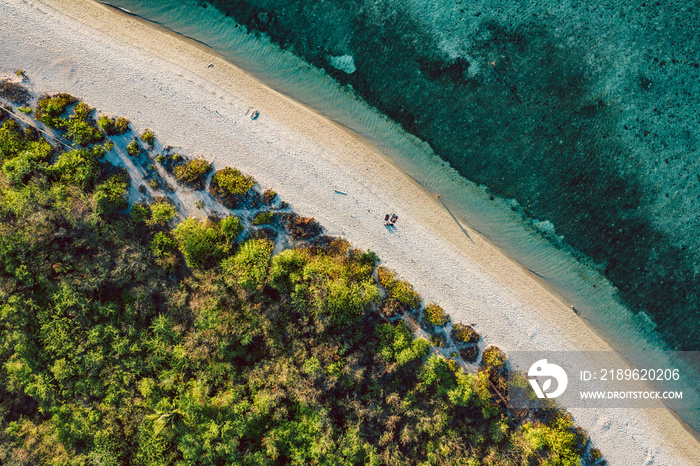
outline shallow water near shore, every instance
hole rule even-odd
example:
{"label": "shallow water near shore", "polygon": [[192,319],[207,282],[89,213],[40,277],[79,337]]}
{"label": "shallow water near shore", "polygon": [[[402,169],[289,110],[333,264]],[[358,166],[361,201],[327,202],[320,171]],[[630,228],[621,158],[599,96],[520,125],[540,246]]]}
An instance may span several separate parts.
{"label": "shallow water near shore", "polygon": [[[492,195],[487,190],[466,179],[435,155],[428,145],[409,135],[386,117],[359,100],[349,88],[341,86],[327,74],[271,44],[269,40],[247,32],[244,28],[211,7],[204,8],[197,2],[178,0],[160,1],[158,5],[136,0],[119,0],[108,2],[174,31],[202,42],[217,51],[273,88],[314,109],[354,131],[378,147],[388,158],[431,192],[436,194],[457,220],[474,228],[507,254],[539,277],[543,283],[578,311],[604,338],[624,353],[642,350],[650,351],[669,348],[656,334],[654,321],[642,313],[632,313],[618,297],[618,290],[602,275],[605,269],[565,246],[567,237],[557,236],[557,224],[544,220],[530,219],[516,201]],[[696,405],[694,409],[679,411],[681,417],[697,430],[700,426],[699,409]]]}

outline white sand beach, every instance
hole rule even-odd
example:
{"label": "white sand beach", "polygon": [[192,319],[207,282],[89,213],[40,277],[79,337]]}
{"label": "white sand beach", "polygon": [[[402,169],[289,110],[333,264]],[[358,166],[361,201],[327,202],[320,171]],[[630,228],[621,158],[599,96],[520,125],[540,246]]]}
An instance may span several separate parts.
{"label": "white sand beach", "polygon": [[[340,125],[266,86],[202,45],[90,0],[0,0],[0,73],[6,75],[23,68],[34,92],[68,92],[96,107],[100,113],[130,118],[135,132],[150,127],[160,141],[190,156],[204,155],[218,169],[231,165],[253,175],[264,188],[273,188],[298,214],[315,217],[326,229],[326,234],[344,236],[356,247],[376,251],[384,263],[413,284],[426,302],[435,301],[448,311],[453,321],[475,324],[486,345],[495,344],[507,352],[539,349],[595,351],[612,349],[562,302],[542,287],[528,271],[512,261],[468,226],[458,224],[434,194],[425,190],[366,141]],[[667,409],[621,409],[601,410],[571,409],[576,423],[588,431],[595,445],[612,465],[665,465],[700,464],[700,444]],[[205,212],[194,207],[192,197],[182,196],[183,214],[203,216]],[[399,220],[394,231],[383,227],[384,214],[396,211]],[[253,110],[260,112],[256,120],[249,117]]]}

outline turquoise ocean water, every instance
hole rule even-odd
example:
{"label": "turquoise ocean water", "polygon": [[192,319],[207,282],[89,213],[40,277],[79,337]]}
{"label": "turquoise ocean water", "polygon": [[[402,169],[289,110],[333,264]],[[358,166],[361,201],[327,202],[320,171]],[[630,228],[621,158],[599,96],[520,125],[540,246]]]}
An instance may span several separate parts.
{"label": "turquoise ocean water", "polygon": [[[700,295],[699,235],[700,177],[697,101],[700,89],[699,55],[695,37],[698,15],[683,5],[588,7],[586,2],[568,1],[547,9],[523,6],[520,2],[359,2],[219,2],[215,7],[200,0],[111,0],[107,2],[208,45],[273,88],[313,108],[370,140],[396,164],[431,191],[438,193],[449,210],[541,278],[544,284],[574,306],[601,335],[623,352],[674,350],[699,351]],[[677,412],[697,430],[700,426],[700,405],[685,405]],[[653,355],[651,361],[633,360],[637,364],[661,364]],[[445,163],[457,170],[443,170]]]}

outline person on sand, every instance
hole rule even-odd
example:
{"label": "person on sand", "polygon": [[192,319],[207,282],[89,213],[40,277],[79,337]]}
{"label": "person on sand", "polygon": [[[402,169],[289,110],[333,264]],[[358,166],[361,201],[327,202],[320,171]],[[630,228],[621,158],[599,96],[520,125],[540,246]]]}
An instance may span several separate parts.
{"label": "person on sand", "polygon": [[398,216],[395,214],[393,214],[391,218],[391,220],[390,220],[392,225],[395,224],[398,219]]}
{"label": "person on sand", "polygon": [[391,214],[386,214],[385,217],[384,221],[387,222],[389,221],[390,215]]}

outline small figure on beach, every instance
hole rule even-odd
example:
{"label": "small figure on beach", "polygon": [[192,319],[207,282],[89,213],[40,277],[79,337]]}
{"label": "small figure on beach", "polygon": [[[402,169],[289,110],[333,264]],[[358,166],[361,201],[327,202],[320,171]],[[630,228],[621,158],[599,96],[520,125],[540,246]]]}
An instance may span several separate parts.
{"label": "small figure on beach", "polygon": [[392,225],[395,224],[398,219],[398,216],[395,214],[394,213],[391,217],[390,221]]}
{"label": "small figure on beach", "polygon": [[391,214],[386,214],[385,217],[384,221],[387,222],[389,221],[390,215]]}

